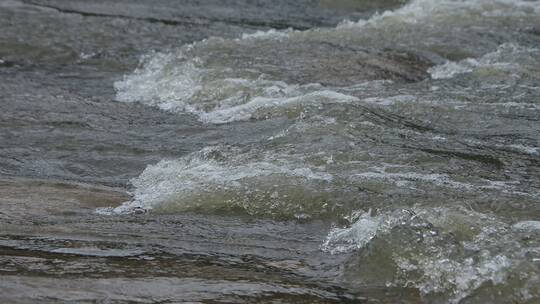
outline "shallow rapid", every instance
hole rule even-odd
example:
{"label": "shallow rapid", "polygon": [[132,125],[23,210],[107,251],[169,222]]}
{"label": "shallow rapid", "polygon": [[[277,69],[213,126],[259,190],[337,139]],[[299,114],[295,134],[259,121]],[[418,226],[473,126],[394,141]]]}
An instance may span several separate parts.
{"label": "shallow rapid", "polygon": [[[34,184],[36,180],[4,181],[0,184],[9,195],[1,206],[14,216],[0,217],[6,223],[0,244],[13,260],[1,260],[8,283],[0,283],[2,290],[24,291],[33,286],[40,286],[37,299],[49,298],[58,283],[64,289],[83,288],[88,294],[72,294],[74,301],[107,297],[120,301],[272,302],[303,303],[327,302],[440,303],[536,303],[540,297],[540,1],[493,0],[456,1],[446,0],[413,0],[406,3],[389,3],[369,16],[343,16],[344,21],[305,27],[301,24],[248,30],[234,28],[225,34],[210,33],[207,38],[145,50],[137,67],[119,69],[111,80],[110,105],[124,111],[134,108],[150,117],[134,123],[142,132],[124,145],[132,150],[123,159],[128,167],[121,177],[106,165],[67,182],[70,200],[80,202],[69,208],[58,197],[56,186],[42,181],[47,208],[40,232],[18,227],[29,218],[19,207],[24,204],[31,214],[33,200],[23,195],[17,184]],[[130,177],[127,195],[116,187]],[[115,133],[120,137],[131,130],[124,126]],[[337,9],[325,1],[320,1],[324,9]],[[126,118],[111,111],[111,120]],[[81,202],[90,192],[99,197]],[[351,1],[342,1],[346,10],[354,6]],[[90,277],[76,276],[83,267]],[[16,254],[27,250],[41,254]],[[82,184],[95,181],[102,186]]]}

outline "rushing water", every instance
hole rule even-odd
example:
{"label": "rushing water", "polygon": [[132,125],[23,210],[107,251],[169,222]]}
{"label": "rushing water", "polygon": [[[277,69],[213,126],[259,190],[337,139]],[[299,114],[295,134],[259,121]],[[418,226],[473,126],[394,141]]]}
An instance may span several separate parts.
{"label": "rushing water", "polygon": [[[121,302],[230,302],[315,303],[319,302],[448,303],[537,303],[540,299],[540,1],[480,0],[414,0],[404,3],[397,1],[321,1],[314,4],[283,4],[282,9],[244,6],[240,15],[208,0],[208,13],[218,21],[210,22],[190,0],[185,9],[198,27],[175,32],[184,19],[159,5],[148,17],[142,2],[125,11],[120,7],[47,1],[23,2],[7,1],[0,7],[11,14],[33,14],[45,26],[50,18],[78,13],[92,25],[86,33],[88,41],[106,40],[97,52],[83,42],[72,57],[61,44],[34,54],[15,51],[14,37],[4,34],[5,54],[0,53],[5,100],[22,99],[18,105],[7,103],[3,140],[9,140],[2,159],[0,253],[0,297],[12,302],[100,301]],[[126,23],[144,22],[143,35],[113,42]],[[110,18],[109,23],[92,22],[92,18]],[[130,178],[127,195],[121,187]],[[162,35],[159,46],[151,35]],[[76,26],[67,35],[78,35]]]}

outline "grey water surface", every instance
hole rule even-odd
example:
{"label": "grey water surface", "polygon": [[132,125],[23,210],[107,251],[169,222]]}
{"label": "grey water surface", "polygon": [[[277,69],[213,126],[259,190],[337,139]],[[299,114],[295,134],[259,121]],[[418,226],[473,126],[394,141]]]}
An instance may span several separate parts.
{"label": "grey water surface", "polygon": [[213,1],[0,0],[0,303],[538,303],[540,297],[540,0],[391,0]]}

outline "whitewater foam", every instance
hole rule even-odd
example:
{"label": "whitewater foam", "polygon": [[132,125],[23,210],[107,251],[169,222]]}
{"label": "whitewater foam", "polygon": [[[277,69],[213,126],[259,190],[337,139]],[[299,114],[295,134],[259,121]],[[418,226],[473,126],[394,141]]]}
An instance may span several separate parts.
{"label": "whitewater foam", "polygon": [[339,24],[337,28],[343,28],[348,29],[369,26],[381,26],[386,22],[395,22],[415,24],[430,19],[435,19],[446,18],[451,15],[459,15],[466,16],[465,12],[478,12],[487,17],[522,16],[527,16],[540,13],[540,4],[537,2],[522,0],[486,0],[464,1],[457,1],[441,0],[437,1],[429,0],[414,0],[409,2],[400,8],[379,13],[366,20],[352,21],[346,20]]}
{"label": "whitewater foam", "polygon": [[[186,59],[181,50],[177,55],[159,53],[144,57],[141,67],[121,81],[115,83],[115,87],[118,93],[117,100],[125,102],[140,102],[172,112],[189,112],[197,115],[202,122],[216,124],[247,120],[254,117],[259,109],[274,109],[273,114],[285,112],[288,106],[311,106],[329,102],[355,102],[358,98],[326,89],[317,84],[297,85],[289,85],[284,82],[265,79],[264,75],[259,75],[256,79],[242,78],[234,78],[235,74],[226,69],[213,69],[201,68],[201,58]],[[273,113],[266,112],[262,118],[268,118]],[[232,76],[223,78],[223,74]]]}
{"label": "whitewater foam", "polygon": [[533,231],[540,232],[540,221],[523,221],[516,223],[511,227],[514,229],[528,231]]}
{"label": "whitewater foam", "polygon": [[527,146],[518,144],[515,144],[508,146],[514,149],[528,154],[535,155],[539,155],[540,153],[540,147]]}
{"label": "whitewater foam", "polygon": [[223,147],[210,147],[177,160],[165,160],[146,168],[140,176],[132,181],[134,187],[133,200],[113,209],[101,209],[97,211],[103,214],[126,213],[136,212],[140,210],[155,210],[165,212],[174,212],[194,210],[202,208],[207,212],[214,210],[231,210],[240,208],[249,213],[260,213],[271,215],[275,212],[282,212],[286,213],[288,209],[293,209],[299,212],[302,208],[301,201],[294,201],[303,198],[295,197],[294,189],[296,183],[301,183],[309,200],[309,195],[306,190],[310,183],[323,184],[330,182],[334,178],[331,174],[324,172],[317,172],[307,167],[284,160],[270,160],[248,161],[249,156],[238,154]]}
{"label": "whitewater foam", "polygon": [[[287,113],[279,108],[301,101],[305,104],[309,104],[309,99],[330,101],[357,100],[355,96],[345,96],[341,92],[361,89],[362,84],[346,86],[341,89],[327,87],[317,84],[299,84],[283,81],[283,75],[273,75],[277,67],[256,68],[251,64],[246,65],[244,61],[254,62],[260,60],[250,55],[245,58],[236,54],[245,48],[257,53],[257,48],[271,48],[276,47],[294,50],[301,43],[315,41],[319,44],[341,45],[339,40],[352,41],[361,45],[371,40],[363,41],[360,36],[364,31],[363,27],[373,27],[376,31],[378,27],[400,23],[414,25],[421,22],[444,22],[442,16],[460,16],[460,11],[467,11],[470,15],[477,11],[509,11],[520,10],[526,13],[530,10],[536,10],[539,5],[528,1],[448,1],[414,0],[393,11],[388,11],[357,22],[344,22],[332,29],[315,29],[304,31],[285,30],[279,31],[274,29],[247,34],[235,39],[211,38],[183,46],[173,53],[153,53],[143,56],[140,66],[130,75],[115,83],[117,101],[130,102],[140,102],[172,112],[188,112],[197,115],[203,122],[216,124],[256,118],[265,119],[266,115],[257,116],[256,112],[261,109],[277,109],[274,113]],[[532,51],[513,44],[503,44],[494,53],[485,55],[479,59],[467,59],[457,62],[448,62],[430,69],[431,76],[436,79],[450,78],[458,74],[468,73],[480,67],[489,66],[504,69],[512,69],[515,64],[507,64],[503,60]],[[378,58],[371,59],[367,58],[368,66],[376,62],[376,67],[383,67],[393,73],[400,72],[400,68],[391,68]],[[382,105],[389,105],[398,102],[409,101],[402,98],[381,100],[374,98]],[[212,60],[213,54],[217,53],[228,53],[218,62]],[[322,69],[319,74],[326,72]]]}
{"label": "whitewater foam", "polygon": [[[389,253],[396,266],[396,275],[389,285],[396,286],[406,284],[415,286],[426,299],[433,299],[442,294],[450,294],[445,300],[455,304],[489,282],[494,285],[506,283],[509,273],[519,268],[527,253],[535,250],[519,243],[519,231],[533,231],[538,229],[538,222],[534,221],[519,222],[510,227],[496,217],[464,209],[414,207],[409,209],[400,209],[384,212],[379,210],[375,216],[372,211],[361,213],[355,216],[350,227],[332,229],[321,247],[323,251],[333,254],[341,254],[366,249],[370,243],[377,242]],[[530,293],[529,282],[533,283],[535,279],[533,274],[522,272],[524,282],[521,291],[524,296]],[[400,231],[411,231],[413,240],[402,240],[403,236]],[[413,241],[416,245],[405,247]]]}
{"label": "whitewater foam", "polygon": [[292,29],[282,30],[271,29],[267,31],[257,31],[253,33],[247,33],[242,34],[240,39],[242,40],[257,39],[282,39],[287,38],[289,37],[291,33],[299,32]]}
{"label": "whitewater foam", "polygon": [[539,54],[539,50],[535,48],[528,48],[512,43],[506,43],[499,46],[494,52],[488,53],[478,59],[472,58],[468,58],[455,63],[451,61],[444,64],[433,67],[427,70],[431,75],[433,79],[448,79],[460,74],[469,73],[481,68],[491,68],[503,71],[511,72],[512,71],[521,71],[527,68],[527,63],[536,61]]}
{"label": "whitewater foam", "polygon": [[356,212],[349,219],[355,223],[348,228],[333,228],[329,233],[325,241],[321,246],[321,250],[334,254],[346,253],[363,248],[375,237],[388,233],[390,229],[397,225],[404,217],[407,214],[405,210],[395,212],[392,214],[371,215],[371,210],[367,212]]}
{"label": "whitewater foam", "polygon": [[273,111],[264,113],[264,118],[269,118],[273,113],[286,111],[287,107],[300,105],[309,106],[317,106],[323,103],[345,103],[358,101],[358,98],[328,90],[324,90],[288,98],[278,98],[258,97],[254,98],[246,103],[241,105],[219,109],[206,113],[198,113],[202,122],[217,124],[248,120],[254,116],[256,112],[262,109],[272,109]]}

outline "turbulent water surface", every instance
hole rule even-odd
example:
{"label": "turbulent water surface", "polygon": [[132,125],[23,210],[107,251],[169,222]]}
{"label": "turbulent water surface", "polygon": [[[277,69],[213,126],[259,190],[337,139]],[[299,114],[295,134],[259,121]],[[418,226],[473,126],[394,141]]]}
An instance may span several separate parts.
{"label": "turbulent water surface", "polygon": [[539,303],[540,295],[540,0],[288,1],[119,1],[1,0],[0,11],[0,301],[10,303],[102,302],[107,303],[254,303]]}

